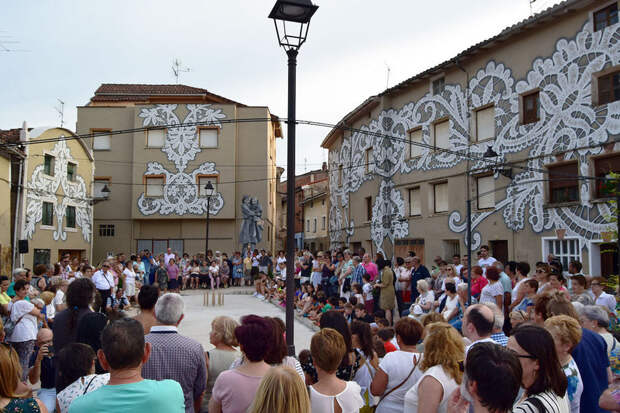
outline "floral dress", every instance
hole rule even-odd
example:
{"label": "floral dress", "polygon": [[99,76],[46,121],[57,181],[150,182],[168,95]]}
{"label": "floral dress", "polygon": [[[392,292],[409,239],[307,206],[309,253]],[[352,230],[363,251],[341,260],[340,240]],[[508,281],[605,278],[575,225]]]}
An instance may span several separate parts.
{"label": "floral dress", "polygon": [[581,395],[583,391],[583,382],[577,365],[572,356],[570,360],[566,365],[562,366],[568,382],[567,392],[570,402],[570,407],[571,413],[579,413],[580,409],[580,401]]}
{"label": "floral dress", "polygon": [[3,413],[40,413],[40,409],[38,404],[34,398],[28,398],[26,399],[11,399],[10,401],[2,410]]}

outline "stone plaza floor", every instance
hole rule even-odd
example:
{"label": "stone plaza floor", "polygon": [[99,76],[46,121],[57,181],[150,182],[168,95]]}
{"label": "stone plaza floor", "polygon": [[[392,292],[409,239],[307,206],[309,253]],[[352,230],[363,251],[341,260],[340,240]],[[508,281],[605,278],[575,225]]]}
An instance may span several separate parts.
{"label": "stone plaza floor", "polygon": [[[211,328],[211,323],[214,318],[221,315],[226,315],[238,320],[244,315],[253,314],[264,316],[279,317],[284,320],[285,316],[284,308],[262,301],[247,293],[251,290],[237,287],[215,291],[224,293],[224,305],[218,306],[216,297],[216,306],[212,306],[211,297],[209,297],[209,305],[204,307],[203,303],[205,290],[187,290],[180,292],[185,301],[185,315],[179,327],[179,333],[191,337],[200,342],[206,351],[214,347],[209,343],[209,335]],[[296,319],[294,328],[295,336],[295,349],[297,354],[304,349],[309,349],[310,341],[314,331]]]}

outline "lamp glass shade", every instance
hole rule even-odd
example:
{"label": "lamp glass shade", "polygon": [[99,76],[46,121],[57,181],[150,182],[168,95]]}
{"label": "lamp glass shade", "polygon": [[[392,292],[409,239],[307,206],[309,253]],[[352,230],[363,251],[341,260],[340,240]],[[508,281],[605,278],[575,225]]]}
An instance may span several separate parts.
{"label": "lamp glass shade", "polygon": [[277,20],[300,23],[309,23],[312,16],[319,7],[312,4],[311,0],[277,0],[268,17]]}
{"label": "lamp glass shade", "polygon": [[101,190],[102,195],[107,198],[111,192],[107,184],[105,184],[103,188]]}
{"label": "lamp glass shade", "polygon": [[205,194],[207,197],[211,197],[214,193],[214,188],[210,181],[208,181],[204,188],[205,190]]}

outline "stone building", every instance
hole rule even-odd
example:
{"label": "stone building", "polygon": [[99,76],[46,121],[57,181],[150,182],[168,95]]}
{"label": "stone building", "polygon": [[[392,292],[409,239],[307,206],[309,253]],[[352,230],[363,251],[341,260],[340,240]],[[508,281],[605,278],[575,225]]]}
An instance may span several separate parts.
{"label": "stone building", "polygon": [[[276,138],[282,136],[279,120],[264,106],[248,106],[198,88],[179,85],[102,84],[87,104],[78,108],[77,132],[94,136],[89,143],[94,153],[97,174],[94,179],[94,197],[102,197],[101,189],[106,185],[111,191],[105,202],[99,202],[94,209],[94,257],[96,262],[111,253],[123,252],[128,253],[146,249],[159,253],[169,248],[178,253],[196,254],[205,251],[207,207],[210,211],[208,248],[230,253],[241,248],[239,234],[243,220],[242,201],[247,196],[261,216],[254,221],[263,227],[262,239],[255,245],[259,248],[274,249],[277,173],[275,163]],[[209,181],[216,191],[209,201],[204,188]]]}
{"label": "stone building", "polygon": [[608,223],[610,193],[602,183],[608,172],[620,170],[620,153],[617,141],[620,130],[620,30],[617,1],[567,0],[512,26],[446,61],[369,98],[344,117],[321,144],[329,150],[330,191],[329,229],[332,246],[364,247],[368,252],[384,252],[388,257],[405,255],[410,249],[425,257],[465,254],[467,199],[471,200],[473,250],[487,243],[497,258],[536,262],[554,253],[566,266],[573,258],[583,262],[586,274],[613,274],[617,253],[615,245],[608,242],[615,224]]}

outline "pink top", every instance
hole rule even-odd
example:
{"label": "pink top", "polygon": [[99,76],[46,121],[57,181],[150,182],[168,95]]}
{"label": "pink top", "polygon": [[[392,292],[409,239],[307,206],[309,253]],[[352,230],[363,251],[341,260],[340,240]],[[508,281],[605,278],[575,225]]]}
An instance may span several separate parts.
{"label": "pink top", "polygon": [[378,274],[378,268],[375,263],[371,262],[365,263],[361,262],[366,271],[370,277],[370,280],[373,281],[375,280]]}
{"label": "pink top", "polygon": [[235,369],[222,372],[218,377],[215,382],[212,393],[212,399],[221,403],[222,413],[245,413],[253,401],[262,377],[248,376]]}
{"label": "pink top", "polygon": [[172,280],[172,279],[176,279],[178,278],[179,270],[178,266],[175,264],[171,265],[168,265],[167,268],[168,274],[168,278]]}

